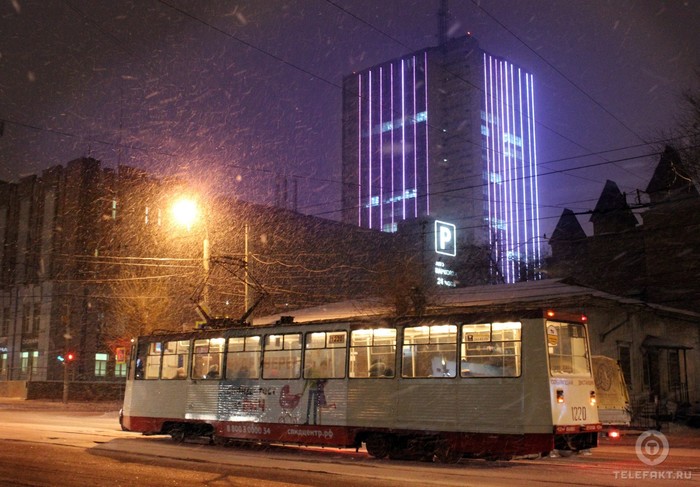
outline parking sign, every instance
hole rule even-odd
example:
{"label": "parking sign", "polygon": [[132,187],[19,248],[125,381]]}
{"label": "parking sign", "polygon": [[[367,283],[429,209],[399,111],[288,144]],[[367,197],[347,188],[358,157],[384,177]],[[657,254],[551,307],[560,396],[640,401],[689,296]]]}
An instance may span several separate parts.
{"label": "parking sign", "polygon": [[436,220],[435,223],[435,249],[436,253],[451,256],[456,256],[456,226],[449,223]]}

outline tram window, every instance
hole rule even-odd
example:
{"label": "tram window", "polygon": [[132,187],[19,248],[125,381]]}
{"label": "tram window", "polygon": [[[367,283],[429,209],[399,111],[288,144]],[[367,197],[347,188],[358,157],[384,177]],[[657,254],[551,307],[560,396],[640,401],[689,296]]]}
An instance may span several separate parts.
{"label": "tram window", "polygon": [[190,344],[189,340],[167,342],[164,344],[161,375],[161,379],[186,379],[189,367],[189,356]]}
{"label": "tram window", "polygon": [[457,325],[433,325],[429,326],[405,327],[402,353],[402,377],[409,378],[440,377],[456,377]]}
{"label": "tram window", "polygon": [[213,338],[211,339],[199,339],[194,341],[194,348],[192,368],[192,377],[199,379],[218,379],[221,377],[225,339],[223,338]]}
{"label": "tram window", "polygon": [[134,375],[134,379],[138,380],[140,379],[144,379],[145,371],[144,369],[149,349],[151,344],[146,342],[139,342],[136,353],[135,360]]}
{"label": "tram window", "polygon": [[316,332],[306,334],[305,341],[304,364],[304,378],[344,378],[346,357],[347,335],[346,331],[340,331],[336,332]]}
{"label": "tram window", "polygon": [[160,370],[161,358],[161,342],[156,342],[154,343],[150,343],[148,349],[148,354],[146,358],[144,377],[146,379],[158,379]]}
{"label": "tram window", "polygon": [[552,375],[586,375],[590,376],[590,369],[588,347],[585,327],[581,324],[547,321],[546,326],[549,355],[550,364],[550,368]]}
{"label": "tram window", "polygon": [[502,323],[468,324],[462,325],[462,335],[460,368],[462,377],[518,377],[521,373],[521,330],[522,326],[520,322],[504,322]]}
{"label": "tram window", "polygon": [[351,334],[350,347],[350,358],[349,377],[354,378],[391,378],[395,376],[394,369],[396,350],[396,329],[390,328],[353,330]]}
{"label": "tram window", "polygon": [[261,345],[261,336],[249,336],[247,337],[235,337],[229,338],[226,373],[227,379],[242,378],[259,378],[260,371]]}
{"label": "tram window", "polygon": [[290,334],[270,335],[265,337],[265,345],[263,353],[263,379],[286,379],[299,378],[301,369],[301,337],[299,333]]}

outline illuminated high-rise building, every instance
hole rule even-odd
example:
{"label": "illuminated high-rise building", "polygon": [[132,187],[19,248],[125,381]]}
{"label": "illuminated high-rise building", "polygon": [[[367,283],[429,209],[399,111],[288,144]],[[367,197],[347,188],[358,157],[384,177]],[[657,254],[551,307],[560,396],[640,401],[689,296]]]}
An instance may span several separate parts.
{"label": "illuminated high-rise building", "polygon": [[531,278],[540,261],[535,112],[533,76],[514,64],[481,50],[473,37],[467,36],[446,40],[440,46],[424,49],[344,77],[343,118],[343,221],[364,227],[389,232],[396,231],[400,221],[428,216],[456,224],[460,242],[489,245],[494,274],[504,283]]}

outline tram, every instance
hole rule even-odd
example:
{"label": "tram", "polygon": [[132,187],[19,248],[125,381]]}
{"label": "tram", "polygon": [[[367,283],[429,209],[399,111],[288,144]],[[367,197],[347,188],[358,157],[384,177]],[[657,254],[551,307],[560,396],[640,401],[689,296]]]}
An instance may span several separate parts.
{"label": "tram", "polygon": [[558,451],[571,452],[596,447],[600,428],[585,319],[550,310],[529,310],[513,313],[478,313],[391,320],[387,318],[329,319],[299,323],[287,318],[281,323],[143,336],[137,339],[133,347],[120,422],[125,430],[171,436],[178,441],[197,436],[209,436],[216,442],[239,441],[358,448],[364,444],[369,455],[379,458],[419,457],[453,462],[463,456],[502,459]]}

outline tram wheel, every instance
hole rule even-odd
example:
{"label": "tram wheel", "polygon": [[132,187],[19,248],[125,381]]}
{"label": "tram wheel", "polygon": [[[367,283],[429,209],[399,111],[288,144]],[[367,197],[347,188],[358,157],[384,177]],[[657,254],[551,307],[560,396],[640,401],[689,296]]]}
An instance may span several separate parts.
{"label": "tram wheel", "polygon": [[436,462],[450,464],[457,463],[461,459],[462,455],[449,441],[442,441],[436,446],[434,454],[434,459]]}
{"label": "tram wheel", "polygon": [[373,434],[368,437],[365,441],[366,449],[369,455],[379,459],[384,458],[391,452],[391,442],[389,438],[385,435],[377,434]]}
{"label": "tram wheel", "polygon": [[219,436],[214,434],[210,438],[210,444],[212,444],[218,446],[227,446],[230,444],[230,440],[227,438]]}
{"label": "tram wheel", "polygon": [[174,428],[170,430],[170,434],[171,438],[174,442],[179,444],[184,442],[186,436],[186,432],[185,429],[180,427],[181,428]]}

